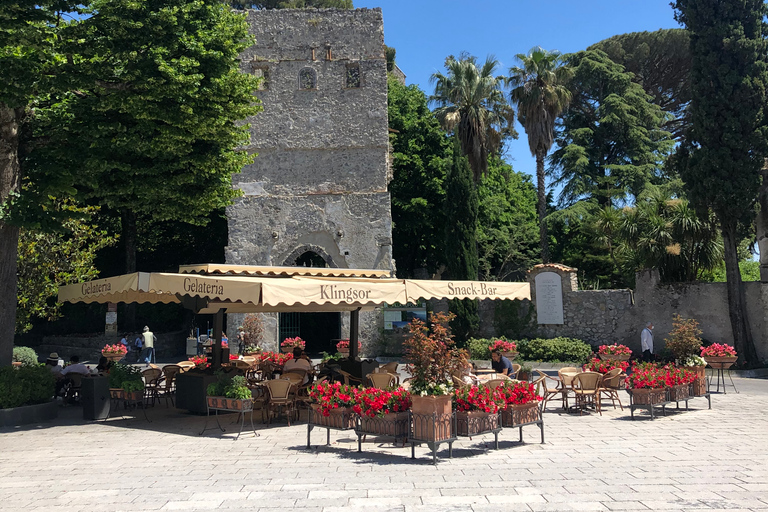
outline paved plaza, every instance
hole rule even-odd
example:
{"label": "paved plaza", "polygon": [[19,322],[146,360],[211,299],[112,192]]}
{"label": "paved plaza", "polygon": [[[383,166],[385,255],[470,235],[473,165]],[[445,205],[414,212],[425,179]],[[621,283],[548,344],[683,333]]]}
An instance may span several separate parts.
{"label": "paved plaza", "polygon": [[326,512],[358,510],[391,511],[605,510],[768,510],[768,380],[734,379],[741,393],[713,396],[713,409],[707,410],[704,398],[690,401],[691,411],[675,412],[650,422],[645,412],[632,422],[628,413],[608,408],[602,416],[565,414],[554,406],[545,416],[546,444],[540,444],[536,426],[525,429],[524,444],[517,443],[517,430],[505,429],[500,436],[500,450],[493,450],[493,435],[458,440],[451,460],[445,448],[435,468],[427,449],[417,447],[415,460],[410,459],[410,448],[393,447],[382,439],[368,439],[358,454],[354,433],[331,431],[332,446],[325,447],[325,430],[313,430],[312,450],[305,450],[307,425],[256,425],[260,436],[246,435],[234,442],[232,415],[225,418],[225,435],[214,429],[198,435],[206,420],[163,405],[148,409],[149,424],[142,415],[85,423],[79,406],[63,407],[57,421],[42,426],[0,430],[0,511],[20,511],[257,510],[272,511],[287,508]]}

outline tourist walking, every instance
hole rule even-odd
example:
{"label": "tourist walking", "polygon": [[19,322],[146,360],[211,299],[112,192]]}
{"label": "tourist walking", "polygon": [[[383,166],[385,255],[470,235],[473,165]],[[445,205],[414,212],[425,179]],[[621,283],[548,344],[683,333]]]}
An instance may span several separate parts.
{"label": "tourist walking", "polygon": [[143,330],[142,339],[143,344],[144,348],[144,352],[143,357],[147,367],[152,363],[156,362],[154,348],[154,344],[157,340],[156,336],[151,332],[148,326],[145,326]]}
{"label": "tourist walking", "polygon": [[641,335],[641,342],[642,358],[644,362],[650,362],[654,360],[654,356],[653,333],[652,331],[654,327],[652,322],[647,322],[646,327],[642,330]]}

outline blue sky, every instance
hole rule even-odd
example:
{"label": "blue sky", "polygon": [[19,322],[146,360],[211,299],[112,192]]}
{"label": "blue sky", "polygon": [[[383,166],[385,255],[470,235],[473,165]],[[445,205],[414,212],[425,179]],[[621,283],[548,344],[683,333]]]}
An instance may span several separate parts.
{"label": "blue sky", "polygon": [[[611,36],[628,32],[657,30],[663,28],[678,28],[669,0],[526,0],[476,0],[472,2],[452,0],[354,0],[355,7],[381,7],[384,20],[385,44],[397,48],[397,65],[407,74],[407,84],[417,84],[429,94],[433,91],[428,77],[438,70],[442,71],[445,57],[467,51],[483,61],[488,54],[494,54],[501,64],[500,71],[506,74],[509,67],[516,64],[515,55],[538,45],[550,50],[556,49],[564,53],[579,51],[596,42]],[[518,125],[519,139],[510,143],[506,156],[517,171],[535,175],[535,159],[530,155],[523,128]]]}

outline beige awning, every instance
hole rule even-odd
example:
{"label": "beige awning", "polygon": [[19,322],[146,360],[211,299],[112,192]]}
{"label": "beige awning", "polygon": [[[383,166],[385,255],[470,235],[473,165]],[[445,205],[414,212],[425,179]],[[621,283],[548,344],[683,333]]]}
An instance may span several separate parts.
{"label": "beige awning", "polygon": [[456,298],[461,299],[530,299],[530,283],[510,282],[453,281],[431,280],[404,280],[408,302],[415,302],[419,299],[452,299]]}
{"label": "beige awning", "polygon": [[141,272],[134,273],[82,283],[59,286],[58,298],[59,302],[116,303],[122,302],[129,303],[177,303],[181,301],[175,294],[167,293],[159,293],[151,290],[150,281],[152,274]]}
{"label": "beige awning", "polygon": [[289,279],[270,279],[268,285],[264,286],[262,293],[262,305],[266,307],[297,307],[315,305],[330,305],[339,306],[349,309],[366,306],[373,306],[405,301],[406,295],[403,280],[397,279],[384,279],[350,278],[343,279],[331,278],[293,277]]}

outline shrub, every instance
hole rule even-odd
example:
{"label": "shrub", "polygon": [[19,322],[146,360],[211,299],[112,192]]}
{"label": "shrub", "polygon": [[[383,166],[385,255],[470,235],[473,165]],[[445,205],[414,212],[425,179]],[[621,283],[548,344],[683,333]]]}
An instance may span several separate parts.
{"label": "shrub", "polygon": [[244,318],[242,326],[243,348],[244,352],[254,352],[259,350],[263,335],[264,327],[261,317],[257,314],[247,314]]}
{"label": "shrub", "polygon": [[403,343],[405,354],[408,360],[407,371],[413,376],[411,380],[411,390],[412,394],[431,395],[441,395],[450,393],[452,387],[451,378],[452,374],[467,366],[467,354],[466,350],[456,348],[450,329],[448,325],[453,316],[452,314],[434,313],[429,316],[429,326],[417,318],[413,319],[409,325],[409,335]]}
{"label": "shrub", "polygon": [[34,365],[36,366],[22,366],[21,368],[5,367],[0,368],[0,408],[11,408],[48,402],[53,398],[55,387],[55,379],[50,371],[46,367]]}
{"label": "shrub", "polygon": [[522,340],[517,342],[519,357],[524,360],[530,360],[552,362],[571,362],[581,364],[585,363],[590,357],[592,353],[592,347],[588,344],[578,339],[562,337],[547,339],[539,338],[528,340]]}
{"label": "shrub", "polygon": [[12,360],[15,362],[21,362],[23,366],[38,366],[38,357],[36,353],[32,348],[20,346],[17,346],[13,348]]}
{"label": "shrub", "polygon": [[109,373],[109,384],[110,388],[123,389],[128,392],[141,390],[144,386],[143,384],[141,371],[139,368],[128,365],[118,363],[114,363],[111,367]]}
{"label": "shrub", "polygon": [[700,336],[702,332],[699,328],[696,320],[692,319],[684,319],[679,315],[674,315],[673,320],[673,327],[665,341],[666,346],[672,353],[675,359],[682,361],[693,355],[697,355],[702,346],[702,341]]}
{"label": "shrub", "polygon": [[471,359],[487,360],[491,358],[489,346],[493,345],[497,341],[501,341],[515,343],[515,344],[520,342],[510,340],[503,336],[502,337],[486,338],[470,338],[467,342],[467,347]]}

